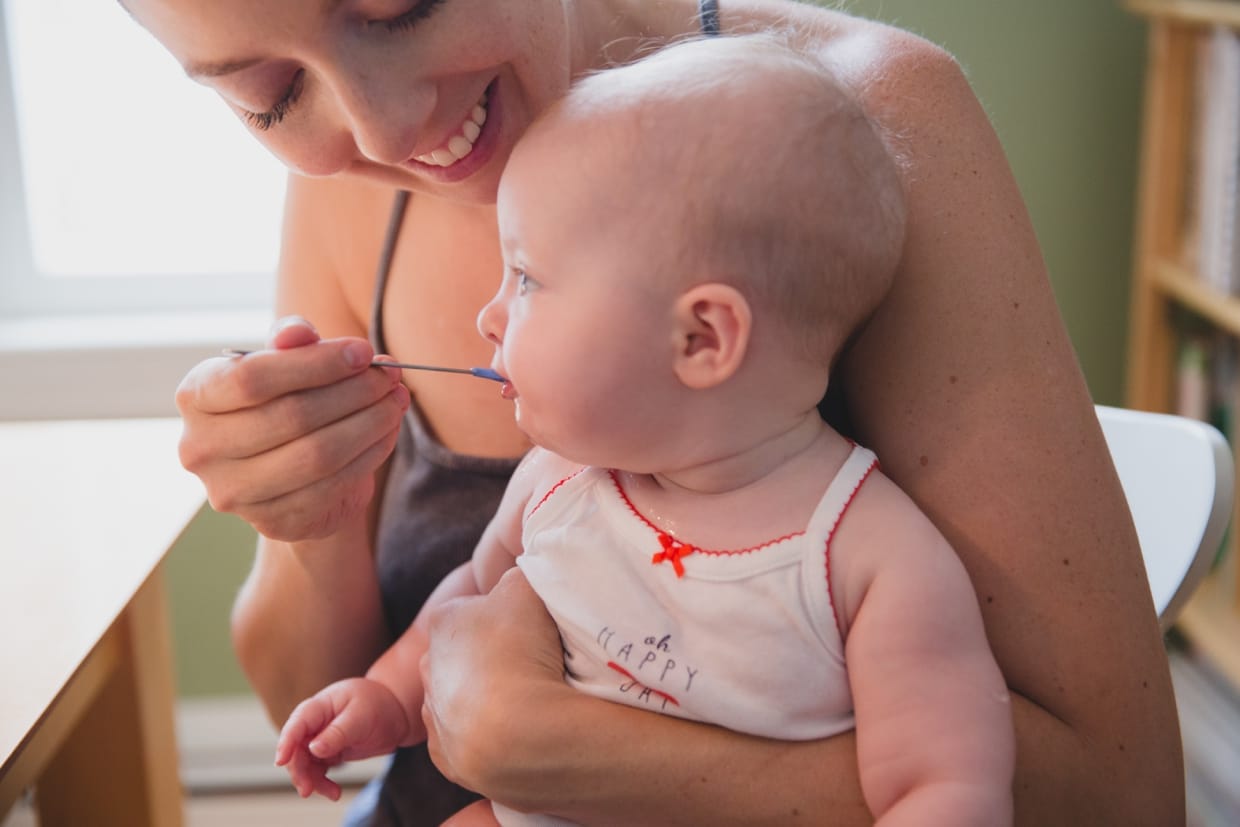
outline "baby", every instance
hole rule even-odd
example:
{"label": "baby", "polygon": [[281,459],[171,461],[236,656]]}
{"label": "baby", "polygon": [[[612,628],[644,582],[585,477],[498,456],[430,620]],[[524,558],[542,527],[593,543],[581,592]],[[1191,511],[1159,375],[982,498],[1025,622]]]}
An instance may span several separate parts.
{"label": "baby", "polygon": [[[687,41],[634,64],[586,77],[532,126],[513,154],[499,187],[498,212],[505,271],[499,291],[478,316],[520,427],[536,446],[521,464],[471,561],[445,580],[428,605],[462,594],[485,593],[514,565],[519,566],[562,631],[567,680],[585,693],[775,739],[820,739],[854,728],[866,804],[884,825],[1000,825],[1011,822],[1014,738],[1005,684],[987,644],[975,595],[962,564],[936,528],[880,470],[873,454],[828,427],[818,412],[835,355],[886,294],[901,254],[904,212],[899,171],[879,132],[833,72],[773,35]],[[363,677],[337,682],[301,704],[285,724],[276,753],[302,794],[339,795],[325,772],[333,763],[392,751],[426,738],[418,661],[425,650],[424,613]],[[485,801],[461,811],[451,823],[564,824]]]}

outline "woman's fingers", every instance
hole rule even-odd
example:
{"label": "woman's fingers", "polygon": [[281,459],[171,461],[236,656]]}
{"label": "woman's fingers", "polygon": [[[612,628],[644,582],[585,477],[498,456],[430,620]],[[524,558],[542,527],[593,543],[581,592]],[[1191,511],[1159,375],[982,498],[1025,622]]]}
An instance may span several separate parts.
{"label": "woman's fingers", "polygon": [[[206,360],[194,368],[182,382],[177,392],[177,402],[183,413],[187,410],[205,414],[225,414],[262,405],[282,396],[302,390],[330,386],[367,369],[374,356],[373,348],[362,338],[341,338],[290,349],[256,351],[244,356],[229,356]],[[380,369],[392,382],[399,381],[399,373],[391,369]]]}
{"label": "woman's fingers", "polygon": [[279,318],[272,324],[268,337],[267,347],[274,349],[285,349],[299,347],[314,343],[320,339],[318,332],[311,322],[297,315],[290,315]]}
{"label": "woman's fingers", "polygon": [[314,329],[296,321],[274,333],[273,343],[285,346],[309,339],[309,343],[237,357],[209,359],[194,368],[177,389],[177,402],[185,425],[180,445],[181,464],[201,478],[214,509],[239,515],[270,539],[303,540],[330,534],[342,519],[363,509],[373,492],[373,474],[392,450],[409,397],[397,369],[368,367],[374,355],[370,345],[362,339],[318,340]]}
{"label": "woman's fingers", "polygon": [[[379,430],[377,439],[362,450],[335,473],[305,484],[304,480],[294,481],[279,474],[267,477],[264,485],[280,484],[290,489],[272,498],[255,501],[244,499],[212,501],[214,509],[236,514],[269,539],[290,541],[321,538],[334,533],[343,521],[365,509],[373,494],[375,473],[394,449],[399,433],[400,412],[407,406],[407,402],[385,418],[386,431]],[[230,478],[239,487],[248,487],[253,480],[244,472],[245,464],[240,462]]]}
{"label": "woman's fingers", "polygon": [[404,411],[407,393],[398,381],[392,381],[382,369],[369,369],[326,385],[295,390],[272,398],[256,405],[220,414],[203,415],[201,410],[185,414],[187,437],[183,442],[181,456],[186,467],[195,472],[208,463],[226,460],[244,460],[269,452],[303,437],[311,436],[326,427],[390,401]]}

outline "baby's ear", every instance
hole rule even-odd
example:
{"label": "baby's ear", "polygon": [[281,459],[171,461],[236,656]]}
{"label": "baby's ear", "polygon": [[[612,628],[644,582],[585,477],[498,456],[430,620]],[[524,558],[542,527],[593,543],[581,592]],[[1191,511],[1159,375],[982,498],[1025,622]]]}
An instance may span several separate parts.
{"label": "baby's ear", "polygon": [[744,360],[752,330],[752,315],[749,303],[736,288],[720,283],[704,283],[690,288],[677,299],[675,306],[675,324],[676,346],[675,373],[686,386],[695,389],[706,389],[720,384],[735,374]]}

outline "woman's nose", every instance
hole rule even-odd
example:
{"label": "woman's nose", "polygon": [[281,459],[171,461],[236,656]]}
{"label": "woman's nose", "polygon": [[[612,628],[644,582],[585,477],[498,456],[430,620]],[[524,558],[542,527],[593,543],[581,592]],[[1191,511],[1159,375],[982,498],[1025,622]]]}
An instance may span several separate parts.
{"label": "woman's nose", "polygon": [[364,73],[359,72],[345,79],[338,94],[355,145],[361,155],[372,162],[395,165],[406,162],[414,155],[418,140],[434,106],[435,94],[431,83],[399,83],[399,72],[377,72],[370,81]]}

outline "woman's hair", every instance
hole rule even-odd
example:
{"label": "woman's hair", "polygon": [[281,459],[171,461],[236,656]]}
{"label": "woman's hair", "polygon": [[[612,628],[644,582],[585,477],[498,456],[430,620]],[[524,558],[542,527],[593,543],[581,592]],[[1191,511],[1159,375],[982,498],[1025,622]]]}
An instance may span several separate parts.
{"label": "woman's hair", "polygon": [[775,32],[724,37],[704,37],[678,43],[630,65],[593,74],[579,81],[562,104],[569,117],[608,123],[608,161],[632,168],[634,185],[641,186],[640,223],[672,236],[676,260],[664,263],[667,278],[728,282],[744,292],[760,317],[769,316],[800,343],[807,359],[831,361],[851,332],[873,312],[889,288],[903,247],[905,209],[900,168],[882,133],[830,65],[790,44],[790,36]]}

